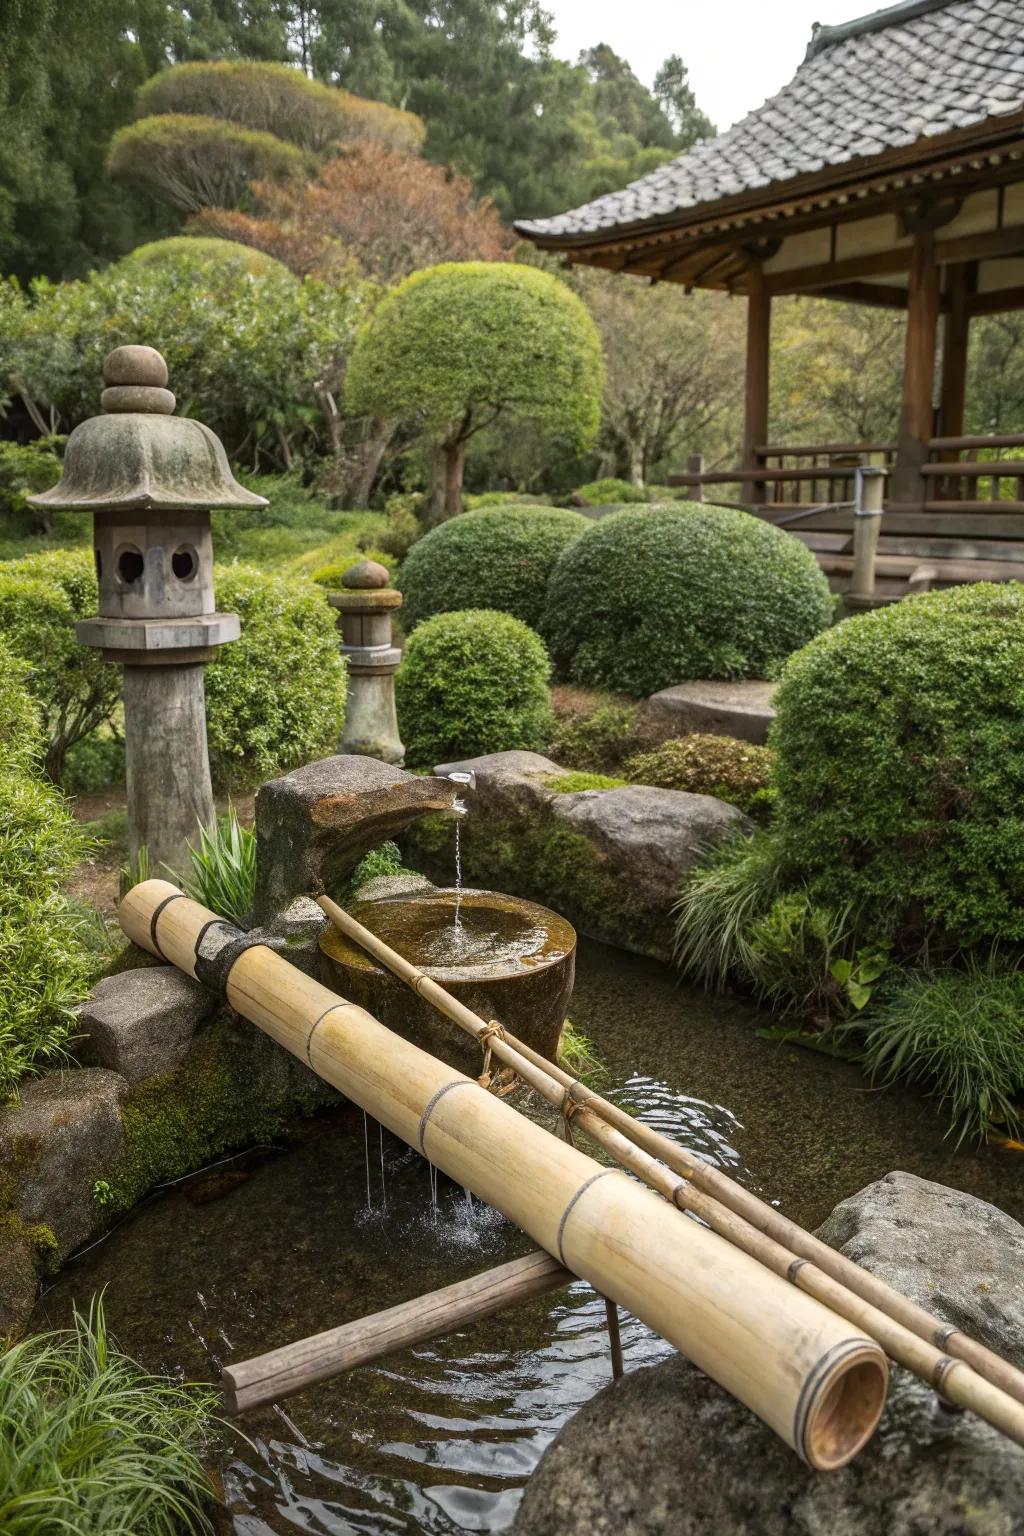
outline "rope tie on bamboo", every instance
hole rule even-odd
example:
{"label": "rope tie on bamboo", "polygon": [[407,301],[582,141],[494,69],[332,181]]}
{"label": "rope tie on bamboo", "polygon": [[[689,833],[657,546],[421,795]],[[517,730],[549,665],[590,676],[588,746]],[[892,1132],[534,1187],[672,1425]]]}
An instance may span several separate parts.
{"label": "rope tie on bamboo", "polygon": [[558,1256],[563,1265],[568,1268],[563,1246],[566,1225],[571,1214],[579,1200],[594,1183],[618,1170],[607,1168],[592,1175],[583,1182],[570,1199],[562,1215],[557,1232],[556,1245]]}
{"label": "rope tie on bamboo", "polygon": [[418,1134],[418,1146],[422,1155],[426,1157],[425,1146],[425,1136],[428,1124],[435,1108],[442,1098],[452,1090],[465,1086],[480,1086],[474,1079],[460,1077],[453,1080],[444,1085],[435,1092],[425,1107],[419,1123]]}
{"label": "rope tie on bamboo", "polygon": [[583,1105],[581,1101],[573,1092],[574,1084],[565,1086],[560,1107],[560,1113],[562,1117],[562,1133],[565,1140],[571,1145],[576,1146],[571,1123],[573,1118]]}
{"label": "rope tie on bamboo", "polygon": [[481,1074],[477,1080],[479,1084],[485,1088],[489,1088],[491,1079],[492,1040],[497,1039],[504,1041],[506,1037],[504,1029],[500,1022],[492,1019],[477,1038],[484,1054]]}

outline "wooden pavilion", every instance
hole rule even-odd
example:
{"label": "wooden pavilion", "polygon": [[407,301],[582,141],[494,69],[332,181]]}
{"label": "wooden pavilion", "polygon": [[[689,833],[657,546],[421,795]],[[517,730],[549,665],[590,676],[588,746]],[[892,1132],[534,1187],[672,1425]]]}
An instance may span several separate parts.
{"label": "wooden pavilion", "polygon": [[[557,217],[516,223],[517,230],[541,248],[563,252],[567,260],[661,281],[746,295],[748,309],[744,440],[737,469],[672,476],[702,497],[706,488],[737,485],[739,502],[800,534],[841,587],[851,571],[852,510],[834,508],[850,498],[855,463],[883,463],[890,468],[877,566],[880,594],[963,580],[1024,576],[1024,435],[964,436],[965,381],[969,327],[974,316],[1024,307],[1024,0],[907,0],[843,25],[815,28],[804,60],[786,88],[733,127],[621,190]],[[769,359],[772,299],[790,293],[905,309],[906,353],[898,431],[893,442],[774,445],[769,438]]]}

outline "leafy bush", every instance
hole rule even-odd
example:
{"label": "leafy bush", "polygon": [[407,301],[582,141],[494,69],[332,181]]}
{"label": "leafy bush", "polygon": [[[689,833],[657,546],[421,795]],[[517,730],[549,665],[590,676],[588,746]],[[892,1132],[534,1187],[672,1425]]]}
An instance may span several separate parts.
{"label": "leafy bush", "polygon": [[687,737],[672,739],[648,751],[638,753],[626,760],[623,770],[626,778],[636,783],[713,796],[736,805],[748,814],[764,812],[770,802],[768,783],[771,755],[770,749],[731,738],[713,735],[694,734]]}
{"label": "leafy bush", "polygon": [[972,585],[915,598],[850,620],[821,636],[791,661],[776,696],[777,719],[772,733],[777,821],[785,863],[820,905],[853,905],[862,942],[893,940],[902,951],[987,945],[994,940],[1024,940],[1024,628],[1024,585]]}
{"label": "leafy bush", "polygon": [[26,666],[0,639],[0,871],[0,1100],[9,1096],[19,1079],[38,1065],[60,1059],[71,1028],[73,1007],[87,987],[91,963],[80,930],[80,920],[62,896],[62,885],[89,844],[58,792],[32,772],[32,761],[41,735],[36,707],[25,686]]}
{"label": "leafy bush", "polygon": [[321,566],[349,557],[365,558],[364,547],[376,544],[387,526],[387,519],[379,513],[363,511],[339,511],[326,504],[322,496],[304,486],[297,474],[243,476],[245,486],[268,500],[267,507],[212,513],[214,548],[218,559],[225,563],[232,560],[251,563],[267,568],[307,575]]}
{"label": "leafy bush", "polygon": [[770,908],[782,888],[782,875],[777,844],[771,835],[761,830],[751,837],[738,836],[718,844],[702,863],[689,872],[674,910],[675,924],[675,961],[683,972],[715,992],[723,989],[731,980],[757,985],[757,958],[750,941],[750,929]]}
{"label": "leafy bush", "polygon": [[418,494],[413,496],[396,496],[389,499],[385,507],[386,524],[383,530],[376,535],[376,547],[390,555],[398,562],[403,561],[415,543],[422,537],[424,530],[418,514],[424,498]]}
{"label": "leafy bush", "polygon": [[45,740],[44,765],[48,777],[59,782],[68,749],[92,733],[117,704],[121,690],[120,670],[103,662],[97,649],[79,644],[75,636],[75,620],[95,615],[98,599],[94,567],[88,549],[49,551],[0,565],[0,635],[31,667],[27,684],[41,707]]}
{"label": "leafy bush", "polygon": [[339,652],[335,616],[322,591],[310,582],[265,574],[250,566],[234,565],[215,569],[215,585],[218,608],[239,613],[242,625],[241,639],[220,649],[206,673],[207,717],[211,767],[216,782],[226,786],[250,785],[333,750],[343,724],[345,699],[345,666]]}
{"label": "leafy bush", "polygon": [[511,614],[535,628],[543,606],[546,587],[559,555],[590,526],[582,514],[565,510],[519,506],[468,513],[435,527],[414,545],[404,562],[398,584],[404,596],[403,619],[407,631],[435,613],[482,607]]}
{"label": "leafy bush", "polygon": [[124,739],[102,724],[99,729],[81,740],[68,750],[61,777],[61,787],[67,795],[74,796],[93,793],[112,785],[119,785],[125,782],[126,768]]}
{"label": "leafy bush", "polygon": [[185,235],[165,238],[136,247],[124,260],[132,263],[150,266],[176,262],[180,258],[193,262],[210,262],[235,267],[240,274],[259,276],[274,272],[284,272],[283,264],[270,255],[234,241],[212,237],[190,236]]}
{"label": "leafy bush", "polygon": [[347,570],[366,561],[374,561],[385,566],[389,571],[393,571],[398,562],[389,554],[382,550],[370,548],[364,550],[358,550],[352,553],[318,566],[310,572],[310,579],[317,585],[331,591],[338,590],[342,584],[341,578]]}
{"label": "leafy bush", "polygon": [[401,733],[412,765],[429,766],[440,761],[512,749],[540,749],[551,731],[551,715],[547,687],[550,665],[543,643],[523,622],[509,615],[481,609],[438,614],[422,623],[409,640],[395,680]]}
{"label": "leafy bush", "polygon": [[632,704],[615,701],[592,704],[579,708],[575,698],[570,698],[569,707],[562,708],[562,695],[571,690],[556,689],[554,699],[557,721],[548,752],[559,764],[572,768],[598,772],[619,767],[630,750],[636,721],[637,707]]}
{"label": "leafy bush", "polygon": [[0,1419],[5,1427],[0,1443],[0,1509],[9,1535],[73,1530],[77,1536],[178,1536],[186,1530],[197,1533],[213,1530],[205,1511],[216,1496],[202,1458],[212,1424],[215,1392],[150,1375],[114,1347],[107,1336],[102,1308],[97,1302],[86,1317],[76,1312],[72,1329],[33,1335],[0,1354]]}
{"label": "leafy bush", "polygon": [[647,502],[651,499],[650,494],[645,487],[612,477],[607,477],[579,487],[573,491],[569,499],[573,505],[588,506]]}
{"label": "leafy bush", "polygon": [[909,973],[871,1009],[863,1051],[863,1061],[870,1072],[884,1081],[922,1082],[932,1087],[961,1141],[968,1135],[981,1140],[990,1122],[996,1120],[1014,1137],[1024,1133],[1020,1104],[1024,1101],[1024,972],[1004,973],[974,965],[965,970]]}
{"label": "leafy bush", "polygon": [[46,529],[47,519],[26,506],[26,496],[51,488],[60,479],[61,469],[60,449],[64,440],[57,438],[43,438],[24,445],[0,440],[0,515],[4,520],[4,534]]}
{"label": "leafy bush", "polygon": [[227,814],[216,819],[212,827],[199,827],[199,848],[189,845],[192,873],[183,883],[183,888],[193,899],[240,927],[245,927],[253,907],[256,879],[256,836],[254,828],[241,826],[234,807],[230,805]]}
{"label": "leafy bush", "polygon": [[467,511],[481,510],[501,506],[541,505],[551,505],[550,497],[539,495],[528,495],[515,491],[489,491],[464,495],[464,506]]}
{"label": "leafy bush", "polygon": [[303,177],[312,168],[310,157],[294,145],[263,131],[248,129],[228,121],[207,116],[169,113],[141,119],[118,129],[111,140],[106,167],[114,179],[128,181],[175,208],[191,214],[206,206],[230,206],[238,202],[253,179],[277,181]]}
{"label": "leafy bush", "polygon": [[540,627],[559,673],[576,682],[642,696],[691,678],[766,677],[776,673],[787,656],[829,623],[834,608],[827,584],[810,551],[792,536],[741,511],[683,502],[617,511],[594,524],[562,554],[554,570]]}

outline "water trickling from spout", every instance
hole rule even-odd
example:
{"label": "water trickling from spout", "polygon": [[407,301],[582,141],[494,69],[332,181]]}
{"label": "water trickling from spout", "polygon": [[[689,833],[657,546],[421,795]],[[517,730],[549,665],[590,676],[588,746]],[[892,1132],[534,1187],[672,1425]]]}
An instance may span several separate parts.
{"label": "water trickling from spout", "polygon": [[461,930],[462,875],[461,866],[461,816],[456,819],[455,826],[455,891],[456,895],[454,911],[454,927],[457,933]]}
{"label": "water trickling from spout", "polygon": [[364,1131],[364,1152],[366,1183],[367,1208],[370,1212],[373,1208],[370,1180],[370,1166],[368,1116],[364,1109],[363,1113]]}

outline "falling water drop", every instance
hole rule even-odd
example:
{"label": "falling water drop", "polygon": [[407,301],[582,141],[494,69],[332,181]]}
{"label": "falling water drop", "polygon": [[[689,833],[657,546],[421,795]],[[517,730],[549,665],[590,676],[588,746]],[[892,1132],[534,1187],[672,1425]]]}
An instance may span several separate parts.
{"label": "falling water drop", "polygon": [[385,1171],[383,1136],[383,1126],[379,1124],[378,1128],[379,1132],[380,1171],[381,1185],[381,1203],[382,1211],[386,1212],[387,1208],[386,1180]]}
{"label": "falling water drop", "polygon": [[457,933],[461,930],[461,918],[460,913],[462,896],[461,845],[461,816],[455,820],[455,844],[454,848],[455,866],[455,898],[454,927]]}
{"label": "falling water drop", "polygon": [[364,1155],[366,1179],[367,1209],[372,1212],[373,1208],[370,1179],[370,1166],[368,1124],[368,1115],[364,1109],[363,1113],[364,1129]]}

